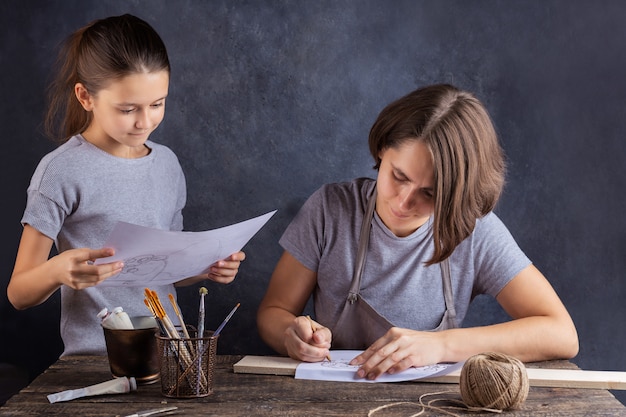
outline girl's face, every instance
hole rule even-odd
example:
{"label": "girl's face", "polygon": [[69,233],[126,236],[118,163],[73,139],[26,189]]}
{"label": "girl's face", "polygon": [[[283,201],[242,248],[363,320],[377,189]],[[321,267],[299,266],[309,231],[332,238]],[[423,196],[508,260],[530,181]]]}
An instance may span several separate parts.
{"label": "girl's face", "polygon": [[158,127],[164,116],[166,95],[168,94],[169,74],[166,70],[157,72],[131,74],[113,82],[105,88],[91,96],[79,82],[75,88],[76,95],[86,111],[91,111],[93,115],[92,121],[83,134],[88,141],[109,153],[116,156],[130,158],[137,158],[145,155],[150,151],[144,145],[150,134]]}
{"label": "girl's face", "polygon": [[376,212],[387,227],[398,237],[408,236],[425,223],[432,214],[434,209],[434,175],[432,158],[428,148],[421,141],[409,140],[398,147],[385,149],[380,154],[381,161],[377,181],[377,191]]}

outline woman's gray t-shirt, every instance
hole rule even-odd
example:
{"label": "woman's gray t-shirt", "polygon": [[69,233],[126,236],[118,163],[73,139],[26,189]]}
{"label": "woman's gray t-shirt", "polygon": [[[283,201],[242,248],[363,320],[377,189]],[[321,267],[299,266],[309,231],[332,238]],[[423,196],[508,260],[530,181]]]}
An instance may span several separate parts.
{"label": "woman's gray t-shirt", "polygon": [[[373,180],[362,178],[350,182],[324,185],[308,199],[280,239],[281,246],[307,268],[317,272],[317,285],[314,292],[315,319],[332,330],[346,301],[355,263],[361,224],[368,199],[377,183]],[[361,296],[384,317],[396,326],[418,330],[432,330],[441,322],[445,308],[440,265],[424,266],[425,262],[431,258],[434,250],[431,220],[408,237],[396,237],[374,213],[366,264],[361,283]],[[495,297],[510,280],[531,263],[498,217],[493,212],[477,220],[474,232],[459,245],[450,257],[451,278],[458,323],[462,323],[472,298],[480,293]]]}

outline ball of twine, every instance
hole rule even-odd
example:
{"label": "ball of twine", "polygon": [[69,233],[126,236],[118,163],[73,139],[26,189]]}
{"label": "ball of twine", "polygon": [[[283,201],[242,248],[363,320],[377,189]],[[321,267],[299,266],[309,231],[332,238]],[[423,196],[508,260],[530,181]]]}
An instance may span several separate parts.
{"label": "ball of twine", "polygon": [[523,363],[516,358],[505,354],[491,352],[487,352],[470,357],[463,366],[460,378],[460,393],[465,404],[470,407],[503,411],[520,407],[527,397],[529,389],[529,383],[526,369]]}

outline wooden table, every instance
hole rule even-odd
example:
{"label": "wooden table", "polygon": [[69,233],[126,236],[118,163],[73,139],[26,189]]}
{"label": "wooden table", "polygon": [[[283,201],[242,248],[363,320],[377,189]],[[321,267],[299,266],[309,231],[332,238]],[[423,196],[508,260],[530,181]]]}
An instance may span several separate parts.
{"label": "wooden table", "polygon": [[[235,374],[231,368],[242,356],[219,356],[215,374],[215,386],[213,395],[197,399],[171,399],[161,395],[160,382],[139,386],[137,391],[127,394],[87,397],[67,402],[50,404],[46,396],[51,393],[93,385],[112,378],[106,357],[63,357],[0,408],[0,416],[125,416],[140,411],[168,406],[179,407],[176,415],[193,416],[366,416],[369,411],[382,405],[404,401],[417,402],[421,394],[448,391],[454,393],[435,397],[460,398],[458,384],[442,384],[415,382],[368,384],[297,380],[290,376]],[[506,412],[506,416],[626,416],[626,409],[608,390],[594,389],[546,388],[531,387],[529,395],[521,410]],[[386,409],[375,413],[374,417],[407,417],[420,411],[417,405]],[[568,361],[556,361],[538,365],[547,367],[576,368]],[[453,410],[457,415],[491,416],[495,414]],[[442,415],[429,410],[424,416]]]}

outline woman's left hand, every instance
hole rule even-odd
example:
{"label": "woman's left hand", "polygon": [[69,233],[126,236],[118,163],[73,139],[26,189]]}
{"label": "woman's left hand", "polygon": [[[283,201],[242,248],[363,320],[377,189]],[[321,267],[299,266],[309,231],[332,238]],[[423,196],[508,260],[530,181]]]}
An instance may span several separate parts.
{"label": "woman's left hand", "polygon": [[232,282],[238,272],[241,262],[245,260],[245,253],[241,251],[231,255],[225,259],[218,261],[211,266],[207,278],[215,282],[226,284]]}
{"label": "woman's left hand", "polygon": [[440,362],[444,348],[443,337],[444,332],[427,332],[393,327],[383,336],[375,342],[366,350],[351,361],[349,365],[360,365],[360,369],[356,372],[358,377],[373,380],[386,372],[392,374],[400,372],[412,367],[424,366]]}

